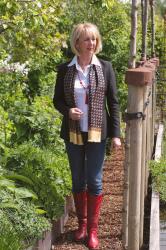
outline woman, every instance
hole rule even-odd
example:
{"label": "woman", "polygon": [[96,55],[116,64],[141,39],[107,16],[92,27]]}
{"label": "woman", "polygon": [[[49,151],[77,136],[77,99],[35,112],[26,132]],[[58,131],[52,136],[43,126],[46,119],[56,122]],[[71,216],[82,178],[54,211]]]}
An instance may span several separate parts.
{"label": "woman", "polygon": [[75,55],[71,61],[63,64],[58,67],[58,71],[53,102],[55,107],[63,116],[61,135],[65,142],[67,152],[72,176],[72,189],[79,225],[78,229],[75,233],[74,237],[76,241],[84,240],[88,236],[87,244],[90,249],[97,249],[99,245],[99,241],[97,235],[99,213],[102,200],[102,169],[105,153],[106,139],[111,136],[113,145],[118,148],[121,144],[120,139],[119,114],[118,99],[117,101],[115,77],[111,64],[108,62],[97,58],[96,55],[102,48],[101,38],[98,29],[94,24],[88,23],[77,24],[73,30],[71,38],[71,48]]}

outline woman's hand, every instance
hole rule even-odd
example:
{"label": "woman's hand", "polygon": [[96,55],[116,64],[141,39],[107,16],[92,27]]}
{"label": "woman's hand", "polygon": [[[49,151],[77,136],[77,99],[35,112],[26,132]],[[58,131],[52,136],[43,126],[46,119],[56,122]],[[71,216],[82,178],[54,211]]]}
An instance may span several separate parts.
{"label": "woman's hand", "polygon": [[121,142],[120,138],[115,137],[113,138],[112,139],[112,144],[113,148],[117,149],[121,147]]}
{"label": "woman's hand", "polygon": [[71,108],[69,111],[69,115],[70,119],[75,120],[80,120],[82,115],[83,115],[83,113],[80,109],[76,108]]}

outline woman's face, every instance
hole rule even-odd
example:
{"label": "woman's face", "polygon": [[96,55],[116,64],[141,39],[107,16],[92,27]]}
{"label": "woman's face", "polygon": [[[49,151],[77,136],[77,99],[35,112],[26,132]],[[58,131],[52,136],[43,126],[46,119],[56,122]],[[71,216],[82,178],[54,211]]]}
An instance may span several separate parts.
{"label": "woman's face", "polygon": [[78,39],[76,43],[76,47],[79,52],[80,57],[82,55],[92,56],[95,52],[97,43],[96,37],[93,34],[89,33],[90,34],[87,33],[83,34],[82,34],[79,39]]}

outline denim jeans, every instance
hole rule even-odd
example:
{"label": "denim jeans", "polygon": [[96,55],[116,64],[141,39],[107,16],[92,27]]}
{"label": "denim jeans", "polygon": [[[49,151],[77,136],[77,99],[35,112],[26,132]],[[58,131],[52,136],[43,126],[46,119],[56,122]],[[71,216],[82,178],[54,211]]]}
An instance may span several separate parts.
{"label": "denim jeans", "polygon": [[99,143],[87,142],[87,140],[84,140],[84,145],[78,145],[65,141],[67,154],[68,156],[71,171],[72,179],[72,190],[74,193],[78,193],[83,191],[87,188],[90,193],[94,195],[98,195],[102,193],[102,179],[103,173],[102,169],[104,160],[106,144],[106,140],[104,140]]}

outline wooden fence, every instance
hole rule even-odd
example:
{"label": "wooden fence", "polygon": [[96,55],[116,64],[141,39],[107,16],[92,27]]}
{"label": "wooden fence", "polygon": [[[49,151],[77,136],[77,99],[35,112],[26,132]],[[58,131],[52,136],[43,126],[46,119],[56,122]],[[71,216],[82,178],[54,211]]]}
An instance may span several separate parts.
{"label": "wooden fence", "polygon": [[140,62],[137,68],[127,70],[126,75],[126,82],[128,85],[128,101],[127,112],[125,117],[126,121],[126,132],[125,155],[126,153],[125,162],[125,176],[124,199],[123,226],[123,242],[126,249],[131,250],[137,250],[141,249],[143,242],[144,220],[144,203],[148,188],[148,176],[149,178],[148,164],[152,157],[154,145],[155,125],[156,90],[156,72],[159,62],[157,58],[155,58],[148,61]]}

